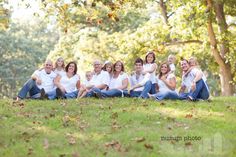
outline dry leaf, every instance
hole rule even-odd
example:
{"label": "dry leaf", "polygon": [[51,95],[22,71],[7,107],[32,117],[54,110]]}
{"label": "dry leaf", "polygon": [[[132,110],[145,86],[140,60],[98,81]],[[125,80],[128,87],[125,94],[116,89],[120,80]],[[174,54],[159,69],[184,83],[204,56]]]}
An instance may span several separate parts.
{"label": "dry leaf", "polygon": [[114,119],[118,118],[118,114],[119,113],[115,112],[113,114],[112,112],[111,118]]}
{"label": "dry leaf", "polygon": [[186,114],[185,118],[192,118],[194,116],[191,114]]}
{"label": "dry leaf", "polygon": [[139,143],[140,142],[146,141],[145,140],[145,138],[143,137],[137,137],[134,139],[132,140],[135,141]]}
{"label": "dry leaf", "polygon": [[148,149],[153,149],[153,146],[150,144],[144,144],[145,148]]}
{"label": "dry leaf", "polygon": [[44,149],[48,149],[49,148],[49,144],[48,139],[44,139],[44,144],[43,142]]}
{"label": "dry leaf", "polygon": [[117,141],[113,141],[105,143],[105,146],[109,148],[110,147],[118,151],[121,151],[121,144]]}

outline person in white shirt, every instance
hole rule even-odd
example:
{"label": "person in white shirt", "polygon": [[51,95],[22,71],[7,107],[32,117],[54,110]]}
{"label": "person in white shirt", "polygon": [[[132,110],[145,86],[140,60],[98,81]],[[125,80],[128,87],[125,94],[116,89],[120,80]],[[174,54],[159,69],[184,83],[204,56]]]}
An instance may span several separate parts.
{"label": "person in white shirt", "polygon": [[78,93],[78,90],[80,86],[80,78],[78,74],[77,73],[77,65],[76,63],[72,61],[67,64],[65,68],[66,74],[61,76],[59,74],[55,79],[55,84],[57,87],[54,91],[50,92],[47,93],[49,99],[62,98],[60,99],[67,98],[76,98]]}
{"label": "person in white shirt", "polygon": [[183,72],[182,79],[181,90],[180,88],[179,95],[180,99],[187,99],[191,101],[195,101],[196,100],[201,99],[205,100],[209,98],[209,91],[208,86],[202,77],[203,77],[203,72],[196,68],[194,68],[189,71],[190,66],[188,60],[184,59],[181,62],[181,67]]}
{"label": "person in white shirt", "polygon": [[143,74],[150,73],[150,80],[152,83],[151,91],[150,92],[151,94],[155,94],[156,92],[156,74],[157,64],[155,62],[155,53],[153,51],[149,51],[145,57],[145,64],[143,66]]}
{"label": "person in white shirt", "polygon": [[175,91],[176,87],[176,78],[174,74],[172,73],[170,73],[170,68],[168,63],[166,62],[165,62],[160,65],[159,75],[157,77],[157,93],[152,95],[150,93],[149,97],[152,98],[156,99],[154,100],[172,99],[177,99],[179,98],[177,92]]}
{"label": "person in white shirt", "polygon": [[45,92],[49,92],[53,90],[54,88],[54,79],[56,78],[57,74],[56,74],[52,71],[53,67],[53,64],[51,60],[46,60],[44,64],[44,68],[39,70],[37,70],[32,74],[31,79],[30,79],[27,81],[19,92],[16,100],[18,101],[18,100],[26,98],[27,94],[29,93],[30,98],[43,98],[45,94]]}
{"label": "person in white shirt", "polygon": [[82,98],[86,96],[86,95],[94,85],[91,84],[91,80],[93,76],[93,73],[91,71],[87,71],[85,75],[86,79],[84,82],[84,84],[82,84],[79,90],[79,92],[77,98]]}
{"label": "person in white shirt", "polygon": [[150,80],[150,73],[143,73],[143,60],[141,58],[137,58],[135,61],[134,65],[135,71],[133,75],[131,75],[130,80],[131,87],[128,92],[132,98],[133,97],[148,98],[148,94],[151,90],[152,86],[152,82]]}
{"label": "person in white shirt", "polygon": [[104,64],[103,68],[101,69],[108,72],[111,78],[113,74],[113,66],[112,62],[108,61],[107,60]]}
{"label": "person in white shirt", "polygon": [[109,73],[107,71],[103,71],[102,69],[102,65],[100,61],[99,60],[95,60],[93,64],[94,68],[93,76],[91,80],[91,85],[93,85],[93,87],[86,95],[86,97],[90,97],[95,96],[95,92],[93,92],[99,89],[100,90],[105,90],[107,89],[109,85],[110,79]]}
{"label": "person in white shirt", "polygon": [[65,66],[64,59],[61,57],[59,57],[56,61],[55,63],[54,72],[59,75],[61,76],[66,74],[65,70]]}
{"label": "person in white shirt", "polygon": [[167,59],[170,69],[170,73],[174,73],[173,74],[175,73],[175,68],[176,70],[175,65],[176,57],[174,55],[170,54]]}
{"label": "person in white shirt", "polygon": [[113,66],[114,66],[113,70],[114,68],[113,74],[110,81],[108,90],[103,90],[103,91],[99,89],[95,90],[95,93],[96,97],[100,98],[113,97],[122,97],[127,93],[128,81],[128,76],[124,71],[124,65],[121,61],[117,61]]}

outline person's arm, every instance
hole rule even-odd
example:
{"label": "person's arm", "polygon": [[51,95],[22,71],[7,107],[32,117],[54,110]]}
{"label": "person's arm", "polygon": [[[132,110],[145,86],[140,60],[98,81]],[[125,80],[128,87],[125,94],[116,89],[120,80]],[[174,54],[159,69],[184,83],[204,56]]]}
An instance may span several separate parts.
{"label": "person's arm", "polygon": [[58,74],[54,81],[54,84],[59,88],[61,88],[59,89],[63,92],[66,92],[65,89],[60,83],[61,76],[59,75]]}
{"label": "person's arm", "polygon": [[101,89],[101,90],[107,88],[109,86],[105,84],[101,84],[94,87],[98,88]]}
{"label": "person's arm", "polygon": [[38,74],[40,72],[38,70],[36,71],[31,75],[31,79],[35,80],[36,82],[36,84],[41,85],[42,84],[42,80],[40,78]]}
{"label": "person's arm", "polygon": [[191,90],[194,91],[196,88],[196,82],[198,82],[203,76],[203,75],[202,71],[198,70],[197,70],[195,78],[194,78],[191,86]]}
{"label": "person's arm", "polygon": [[76,84],[77,89],[80,89],[80,80],[78,80]]}
{"label": "person's arm", "polygon": [[169,80],[165,79],[162,80],[166,85],[169,89],[174,90],[175,90],[176,86],[176,81],[175,77],[170,78]]}
{"label": "person's arm", "polygon": [[122,90],[127,88],[128,86],[128,78],[125,78],[122,82],[122,86],[121,86],[116,89],[118,89]]}
{"label": "person's arm", "polygon": [[141,81],[137,84],[131,87],[130,90],[133,90],[140,87],[144,86],[146,82],[150,80],[150,74],[148,73],[146,74],[145,75],[142,81]]}
{"label": "person's arm", "polygon": [[144,75],[146,73],[153,73],[157,68],[157,64],[155,63],[154,62],[151,68],[152,69],[146,70],[144,71]]}

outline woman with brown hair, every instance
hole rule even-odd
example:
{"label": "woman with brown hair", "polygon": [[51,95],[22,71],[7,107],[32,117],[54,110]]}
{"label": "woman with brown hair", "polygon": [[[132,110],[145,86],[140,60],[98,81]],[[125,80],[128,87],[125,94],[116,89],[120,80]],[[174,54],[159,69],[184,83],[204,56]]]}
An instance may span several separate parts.
{"label": "woman with brown hair", "polygon": [[176,78],[174,74],[173,73],[169,73],[170,71],[169,63],[165,62],[160,65],[159,74],[157,77],[157,93],[152,95],[150,94],[149,93],[149,97],[157,100],[170,99],[177,99],[179,98],[177,92],[175,91],[176,87]]}

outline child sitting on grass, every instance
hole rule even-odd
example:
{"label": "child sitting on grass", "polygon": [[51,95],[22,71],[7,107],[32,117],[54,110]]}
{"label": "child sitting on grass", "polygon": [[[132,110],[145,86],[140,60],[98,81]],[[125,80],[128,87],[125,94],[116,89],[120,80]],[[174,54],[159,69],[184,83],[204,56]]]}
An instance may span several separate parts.
{"label": "child sitting on grass", "polygon": [[91,71],[87,71],[85,75],[86,77],[85,83],[81,85],[80,90],[79,88],[79,92],[77,98],[81,98],[85,97],[85,96],[89,91],[92,87],[93,89],[93,85],[91,84],[91,80],[93,76],[93,73]]}

